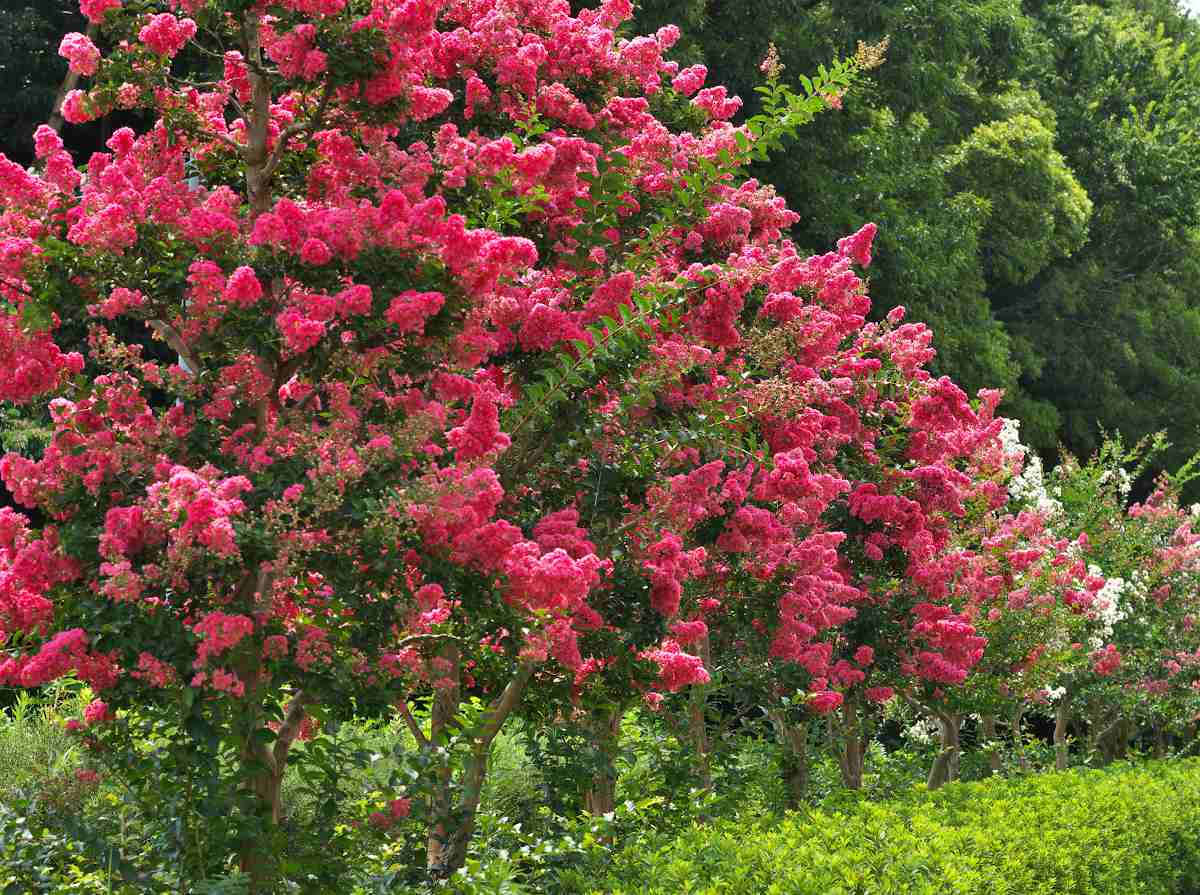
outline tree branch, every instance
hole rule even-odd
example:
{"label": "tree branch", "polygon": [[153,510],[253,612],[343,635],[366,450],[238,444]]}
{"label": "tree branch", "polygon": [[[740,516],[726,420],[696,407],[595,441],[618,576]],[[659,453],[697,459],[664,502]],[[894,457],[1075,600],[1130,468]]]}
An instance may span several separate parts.
{"label": "tree branch", "polygon": [[324,88],[316,110],[310,118],[300,123],[293,123],[281,132],[264,168],[264,177],[268,178],[274,173],[281,161],[289,141],[294,137],[315,129],[321,124],[333,94],[333,83],[327,81]]}
{"label": "tree branch", "polygon": [[151,319],[146,322],[155,332],[162,339],[179,355],[194,376],[198,376],[201,371],[201,365],[189,345],[185,342],[177,329],[164,321],[159,319]]}
{"label": "tree branch", "polygon": [[517,673],[508,683],[498,700],[494,702],[487,713],[487,718],[480,741],[484,746],[489,746],[499,732],[507,718],[519,702],[534,670],[534,663],[526,661],[521,663]]}
{"label": "tree branch", "polygon": [[420,748],[424,749],[428,747],[430,743],[429,738],[425,736],[419,725],[412,714],[405,700],[401,700],[397,705],[397,708],[408,729],[413,736]]}
{"label": "tree branch", "polygon": [[289,750],[301,731],[303,723],[307,716],[307,706],[313,701],[301,690],[291,700],[285,713],[285,717],[278,731],[272,753],[277,768],[282,766],[286,760]]}

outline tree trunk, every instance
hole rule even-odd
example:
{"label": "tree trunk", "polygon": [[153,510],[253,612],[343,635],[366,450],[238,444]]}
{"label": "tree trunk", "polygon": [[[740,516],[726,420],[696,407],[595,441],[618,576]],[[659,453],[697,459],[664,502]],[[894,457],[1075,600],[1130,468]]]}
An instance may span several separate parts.
{"label": "tree trunk", "polygon": [[795,724],[789,723],[783,711],[772,711],[770,715],[780,743],[783,747],[782,775],[787,795],[787,806],[791,811],[799,808],[807,801],[809,778],[809,769],[807,752],[808,744],[809,722],[805,720]]}
{"label": "tree trunk", "polygon": [[[453,805],[449,756],[441,765],[431,801],[433,822],[427,840],[427,867],[433,877],[447,878],[464,865],[476,822],[489,764],[491,748],[497,735],[523,696],[533,672],[533,664],[522,663],[501,694],[489,707],[471,738],[471,749],[464,768],[461,801],[457,808]],[[452,720],[453,714],[443,714],[450,707],[451,699],[447,698],[445,706],[439,710],[435,700],[435,715],[439,716],[444,732]],[[457,709],[459,688],[458,665],[456,660],[452,703]],[[431,726],[431,737],[425,744],[437,748],[436,729]],[[451,647],[442,654],[452,650],[456,659],[460,656],[457,647]]]}
{"label": "tree trunk", "polygon": [[617,774],[616,764],[624,707],[618,706],[596,714],[589,719],[588,730],[599,764],[593,775],[590,787],[584,796],[585,809],[591,816],[599,817],[615,811]]}
{"label": "tree trunk", "polygon": [[1065,694],[1060,697],[1056,706],[1054,735],[1055,761],[1056,770],[1061,771],[1067,770],[1069,766],[1069,745],[1067,739],[1070,715],[1069,702],[1069,697]]}
{"label": "tree trunk", "polygon": [[[692,746],[699,787],[706,793],[711,793],[713,786],[711,768],[711,744],[707,727],[706,706],[708,686],[694,683],[690,688],[689,699],[688,728]],[[707,668],[711,663],[711,648],[707,635],[698,644],[697,653]]]}
{"label": "tree trunk", "polygon": [[980,730],[985,744],[987,745],[989,766],[993,773],[998,773],[1002,771],[1003,759],[998,738],[996,718],[995,714],[986,714],[981,716]]}
{"label": "tree trunk", "polygon": [[1134,728],[1131,719],[1126,718],[1122,718],[1114,732],[1113,743],[1113,754],[1114,760],[1121,761],[1125,760],[1128,756],[1128,748],[1129,742],[1134,733]]}
{"label": "tree trunk", "polygon": [[241,755],[243,778],[247,786],[257,798],[257,811],[261,826],[254,831],[254,835],[243,840],[239,847],[239,867],[249,878],[249,895],[265,895],[269,890],[273,876],[273,858],[270,840],[280,818],[279,782],[281,778],[264,763],[263,756],[252,746],[252,740],[243,744]]}
{"label": "tree trunk", "polygon": [[[427,868],[438,873],[449,865],[451,843],[450,838],[454,825],[451,787],[452,767],[447,754],[437,767],[429,796],[428,809],[430,824],[427,839]],[[458,646],[450,645],[440,651],[439,656],[449,663],[449,674],[444,678],[452,684],[436,691],[431,709],[430,734],[426,745],[436,749],[441,746],[458,711],[460,702],[460,652]]]}
{"label": "tree trunk", "polygon": [[937,718],[940,731],[940,750],[931,767],[927,781],[927,789],[934,790],[957,779],[960,753],[960,734],[961,718],[960,714],[940,713]]}
{"label": "tree trunk", "polygon": [[258,23],[248,14],[242,21],[242,50],[248,65],[248,76],[251,86],[249,117],[247,122],[246,145],[243,151],[246,168],[245,174],[251,219],[256,219],[271,207],[272,198],[270,186],[271,174],[269,167],[270,154],[268,149],[269,139],[271,88],[261,66],[262,55]]}
{"label": "tree trunk", "polygon": [[[256,797],[261,825],[256,837],[245,840],[241,845],[239,863],[241,870],[250,877],[250,895],[264,895],[270,890],[274,874],[274,856],[271,838],[283,818],[282,787],[289,752],[307,716],[307,698],[301,693],[293,697],[271,747],[252,734],[242,742],[241,758],[245,785]],[[249,728],[256,733],[261,733],[258,720],[253,718]]]}
{"label": "tree trunk", "polygon": [[707,793],[712,791],[711,759],[706,717],[706,693],[703,686],[693,685],[689,697],[688,728],[693,751],[698,785],[700,789]]}
{"label": "tree trunk", "polygon": [[1011,721],[1011,727],[1014,746],[1019,766],[1022,771],[1030,770],[1030,763],[1025,751],[1025,746],[1022,728],[1022,721],[1025,707],[1019,706],[1014,712]]}
{"label": "tree trunk", "polygon": [[1168,740],[1165,725],[1160,721],[1156,720],[1153,725],[1153,734],[1154,738],[1153,755],[1155,759],[1161,759],[1166,757],[1168,750]]}
{"label": "tree trunk", "polygon": [[842,746],[839,753],[839,762],[844,787],[853,790],[861,790],[863,785],[865,745],[856,704],[851,700],[847,700],[842,706]]}

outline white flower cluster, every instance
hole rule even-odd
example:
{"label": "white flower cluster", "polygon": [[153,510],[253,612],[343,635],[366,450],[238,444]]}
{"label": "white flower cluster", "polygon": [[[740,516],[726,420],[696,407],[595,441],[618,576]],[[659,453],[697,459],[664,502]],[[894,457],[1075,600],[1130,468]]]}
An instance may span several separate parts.
{"label": "white flower cluster", "polygon": [[1049,702],[1054,703],[1063,697],[1066,693],[1066,687],[1060,686],[1046,690],[1046,697]]}
{"label": "white flower cluster", "polygon": [[1102,473],[1099,478],[1099,482],[1103,484],[1113,479],[1115,473],[1117,480],[1117,488],[1119,495],[1122,499],[1126,499],[1129,495],[1131,491],[1133,482],[1132,477],[1128,471],[1123,468],[1118,468],[1115,470],[1107,470]]}
{"label": "white flower cluster", "polygon": [[905,738],[911,743],[923,745],[931,743],[940,736],[940,730],[938,725],[934,720],[920,716],[905,732]]}
{"label": "white flower cluster", "polygon": [[1000,437],[1005,453],[1018,455],[1024,458],[1022,473],[1009,481],[1009,497],[1018,501],[1025,501],[1034,505],[1036,509],[1051,515],[1055,515],[1062,511],[1062,504],[1048,493],[1045,485],[1043,466],[1039,455],[1030,452],[1019,440],[1019,420],[1004,418]]}
{"label": "white flower cluster", "polygon": [[[1096,633],[1090,638],[1089,643],[1092,649],[1101,649],[1111,636],[1116,624],[1127,617],[1128,613],[1121,605],[1120,598],[1128,590],[1132,596],[1134,588],[1125,579],[1118,577],[1111,577],[1106,579],[1104,586],[1097,592],[1093,607],[1098,627]],[[1091,565],[1088,572],[1095,576],[1103,576],[1099,567]]]}
{"label": "white flower cluster", "polygon": [[1027,454],[1028,450],[1026,446],[1021,443],[1019,434],[1020,420],[1008,418],[1001,418],[1002,424],[1000,435],[1002,446],[1006,454],[1018,454],[1023,457]]}

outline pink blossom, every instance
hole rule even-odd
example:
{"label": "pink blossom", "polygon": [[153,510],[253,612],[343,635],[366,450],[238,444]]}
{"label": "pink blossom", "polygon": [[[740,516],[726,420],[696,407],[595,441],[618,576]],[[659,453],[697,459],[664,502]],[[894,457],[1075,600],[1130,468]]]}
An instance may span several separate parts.
{"label": "pink blossom", "polygon": [[384,315],[385,319],[395,326],[403,334],[419,334],[423,332],[425,324],[429,318],[434,316],[442,309],[445,299],[441,292],[418,292],[410,290],[395,296]]}
{"label": "pink blossom", "polygon": [[92,701],[85,707],[84,714],[84,720],[87,725],[91,726],[112,720],[114,716],[106,702],[97,699]]}
{"label": "pink blossom", "polygon": [[226,300],[241,307],[250,307],[263,297],[263,288],[253,269],[247,266],[239,266],[230,276],[225,287],[224,296]]}
{"label": "pink blossom", "polygon": [[820,715],[828,715],[842,705],[843,701],[843,697],[841,693],[827,690],[813,694],[809,699],[808,704],[811,709],[816,713]]}
{"label": "pink blossom", "polygon": [[702,90],[693,98],[692,104],[708,113],[712,119],[720,121],[729,119],[741,108],[742,102],[739,97],[727,97],[727,91],[723,85]]}
{"label": "pink blossom", "polygon": [[149,653],[143,651],[139,656],[137,670],[131,672],[131,676],[140,679],[157,688],[165,688],[178,682],[179,676],[175,668],[171,665],[158,659]]}
{"label": "pink blossom", "polygon": [[195,667],[203,667],[211,657],[221,654],[234,647],[254,630],[254,621],[245,615],[231,615],[216,611],[208,613],[193,625],[193,631],[203,638],[198,646]]}
{"label": "pink blossom", "polygon": [[682,652],[675,641],[666,640],[661,648],[646,651],[641,654],[641,658],[652,661],[659,666],[659,677],[656,685],[670,692],[675,692],[694,684],[707,684],[710,680],[710,676],[699,657]]}
{"label": "pink blossom", "polygon": [[142,27],[138,33],[139,40],[154,52],[171,58],[178,53],[188,41],[195,36],[197,28],[196,23],[188,18],[180,19],[168,12],[151,16],[147,24]]}
{"label": "pink blossom", "polygon": [[84,76],[90,76],[96,73],[101,56],[100,51],[86,35],[72,31],[62,38],[58,51],[60,55],[69,60],[69,67],[71,71]]}
{"label": "pink blossom", "polygon": [[94,106],[84,91],[76,89],[68,92],[64,98],[61,108],[61,113],[66,123],[77,124],[85,123],[96,117]]}
{"label": "pink blossom", "polygon": [[88,305],[88,311],[93,315],[110,319],[120,316],[130,310],[141,307],[145,302],[145,296],[142,292],[121,287],[116,287],[104,302],[96,305]]}
{"label": "pink blossom", "polygon": [[105,15],[110,10],[121,8],[121,0],[80,0],[80,8],[82,13],[90,22],[97,23],[102,21]]}
{"label": "pink blossom", "polygon": [[453,100],[454,96],[450,91],[443,88],[428,88],[419,86],[411,88],[408,94],[409,104],[409,116],[416,121],[422,121],[443,113]]}
{"label": "pink blossom", "polygon": [[218,668],[213,671],[211,677],[211,685],[216,690],[228,693],[235,698],[242,698],[245,693],[245,683],[233,672]]}
{"label": "pink blossom", "polygon": [[[868,267],[872,261],[872,244],[877,232],[877,226],[873,223],[868,223],[851,236],[838,240],[838,253],[853,260],[862,267]],[[892,321],[889,315],[889,321],[894,323],[899,321]]]}
{"label": "pink blossom", "polygon": [[690,97],[702,88],[708,73],[707,67],[701,64],[697,64],[682,70],[672,81],[673,88],[684,96]]}

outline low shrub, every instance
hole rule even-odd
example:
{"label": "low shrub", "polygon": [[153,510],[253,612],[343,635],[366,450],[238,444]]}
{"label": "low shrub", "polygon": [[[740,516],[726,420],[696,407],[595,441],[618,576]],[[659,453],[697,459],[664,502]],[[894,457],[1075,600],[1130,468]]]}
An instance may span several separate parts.
{"label": "low shrub", "polygon": [[623,895],[885,895],[1192,895],[1200,882],[1200,759],[1183,762],[1109,768],[953,785],[932,794],[921,789],[888,804],[862,802],[843,812],[815,811],[747,823],[745,819],[719,821],[690,829],[666,847],[647,854],[625,849],[614,864],[605,885],[592,891]]}

